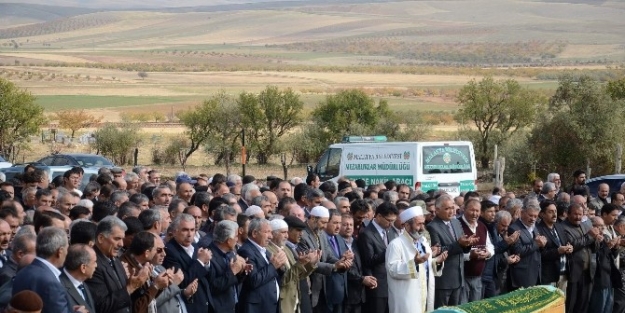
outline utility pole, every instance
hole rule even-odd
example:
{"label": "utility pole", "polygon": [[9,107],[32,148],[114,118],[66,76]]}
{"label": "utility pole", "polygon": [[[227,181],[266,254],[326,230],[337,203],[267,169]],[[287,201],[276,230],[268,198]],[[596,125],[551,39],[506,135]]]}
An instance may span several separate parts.
{"label": "utility pole", "polygon": [[245,130],[244,128],[241,132],[242,144],[241,155],[242,161],[241,159],[242,169],[242,176],[245,176],[246,174],[246,168],[247,154],[245,142]]}

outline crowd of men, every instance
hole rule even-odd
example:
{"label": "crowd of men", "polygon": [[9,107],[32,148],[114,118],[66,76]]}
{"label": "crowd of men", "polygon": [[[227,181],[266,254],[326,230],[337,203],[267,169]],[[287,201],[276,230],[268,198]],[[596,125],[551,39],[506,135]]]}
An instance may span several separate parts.
{"label": "crowd of men", "polygon": [[489,196],[470,191],[454,197],[439,191],[421,191],[392,181],[367,186],[363,180],[320,181],[315,174],[287,181],[272,177],[262,182],[251,176],[200,175],[193,178],[181,172],[173,180],[161,181],[161,172],[138,166],[131,171],[103,168],[81,189],[83,170],[77,166],[50,183],[45,171],[29,166],[21,175],[0,184],[0,306],[11,312],[28,312],[16,307],[36,303],[26,292],[37,293],[45,313],[91,312],[96,313],[330,313],[393,313],[428,312],[443,306],[454,306],[537,285],[552,285],[566,294],[566,312],[625,312],[625,265],[625,242],[624,189],[610,193],[608,185],[600,185],[597,197],[590,196],[583,171],[575,171],[573,186],[563,189],[559,174],[550,174],[545,182],[537,178],[530,193],[521,197],[496,187]]}

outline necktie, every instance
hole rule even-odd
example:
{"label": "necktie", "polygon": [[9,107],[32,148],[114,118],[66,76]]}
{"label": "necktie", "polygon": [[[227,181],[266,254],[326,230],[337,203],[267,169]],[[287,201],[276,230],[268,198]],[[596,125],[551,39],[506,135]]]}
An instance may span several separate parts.
{"label": "necktie", "polygon": [[115,275],[115,277],[120,288],[123,287],[121,283],[121,281],[115,265],[114,259],[109,259],[109,263],[111,266]]}
{"label": "necktie", "polygon": [[388,246],[389,243],[388,238],[388,230],[384,230],[383,233],[383,239],[386,246]]}
{"label": "necktie", "polygon": [[82,296],[85,301],[87,301],[87,297],[86,290],[83,284],[80,284],[78,287],[78,289],[81,293]]}
{"label": "necktie", "polygon": [[452,226],[451,221],[447,223],[447,224],[450,234],[455,241],[456,239],[456,237]]}
{"label": "necktie", "polygon": [[[555,227],[550,230],[552,234],[555,239],[555,242],[558,247],[562,246],[562,243],[559,237],[555,228]],[[566,267],[566,257],[565,255],[561,255],[560,258],[560,272],[562,273],[565,271]]]}
{"label": "necktie", "polygon": [[330,236],[330,242],[333,248],[333,250],[337,257],[340,257],[340,253],[338,247],[337,241],[335,236]]}

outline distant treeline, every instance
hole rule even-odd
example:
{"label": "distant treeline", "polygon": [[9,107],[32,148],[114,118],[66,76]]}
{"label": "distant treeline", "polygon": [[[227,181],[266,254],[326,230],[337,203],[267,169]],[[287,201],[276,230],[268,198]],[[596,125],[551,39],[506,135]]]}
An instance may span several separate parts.
{"label": "distant treeline", "polygon": [[[527,77],[548,80],[557,80],[561,75],[570,74],[575,76],[583,74],[599,81],[605,81],[621,78],[625,73],[625,67],[617,66],[608,66],[604,69],[575,69],[565,70],[557,68],[521,66],[515,67],[489,67],[434,65],[426,65],[414,66],[410,65],[390,66],[383,65],[373,66],[318,66],[310,65],[278,64],[185,64],[159,63],[69,63],[65,62],[23,63],[16,62],[14,63],[0,63],[0,66],[10,66],[14,65],[29,66],[58,67],[93,68],[143,72],[202,72],[225,71],[235,72],[240,71],[265,71],[288,72],[317,72],[340,73],[366,73],[426,75],[461,75],[484,76]],[[588,63],[592,65],[601,63]]]}
{"label": "distant treeline", "polygon": [[421,42],[407,38],[397,38],[366,37],[362,38],[347,38],[295,43],[278,46],[290,50],[312,52],[335,53],[341,53],[361,55],[391,56],[400,59],[475,64],[525,64],[540,61],[544,63],[546,60],[555,59],[566,47],[568,43],[561,41],[548,42],[544,41],[527,41],[508,43],[486,42]]}

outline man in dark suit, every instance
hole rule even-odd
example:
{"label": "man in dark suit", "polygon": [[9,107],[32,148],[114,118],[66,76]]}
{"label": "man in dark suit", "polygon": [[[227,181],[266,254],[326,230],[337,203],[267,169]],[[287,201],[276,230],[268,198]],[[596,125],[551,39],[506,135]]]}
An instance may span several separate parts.
{"label": "man in dark suit", "polygon": [[39,294],[42,299],[44,306],[42,313],[57,313],[86,312],[86,308],[82,306],[71,307],[66,294],[65,289],[58,279],[61,272],[58,268],[62,267],[65,260],[68,247],[67,235],[64,230],[54,227],[46,227],[39,232],[37,239],[37,247],[36,249],[37,257],[31,264],[20,271],[15,278],[12,293],[14,295],[19,292],[25,290],[30,290]]}
{"label": "man in dark suit", "polygon": [[3,219],[0,219],[0,268],[4,267],[7,262],[11,256],[10,243],[11,241],[12,231],[9,224]]}
{"label": "man in dark suit", "polygon": [[[342,313],[344,308],[344,302],[347,295],[347,271],[341,272],[334,272],[329,276],[325,277],[324,291],[324,297],[320,297],[325,303],[321,302],[318,306],[320,313]],[[349,258],[347,265],[351,268],[353,257],[353,252],[349,251],[343,238],[339,235],[342,219],[338,210],[330,210],[330,218],[324,232],[321,232],[321,240],[326,240],[333,256],[338,259],[344,259],[347,255]]]}
{"label": "man in dark suit", "polygon": [[345,242],[347,247],[354,255],[353,264],[348,271],[347,276],[348,281],[347,288],[347,293],[345,305],[345,313],[361,313],[363,303],[365,303],[366,297],[365,288],[374,288],[378,285],[374,276],[363,276],[361,259],[356,240],[354,237],[354,219],[351,215],[343,214],[342,219],[340,234]]}
{"label": "man in dark suit", "polygon": [[511,247],[519,239],[519,231],[508,236],[508,229],[512,221],[512,216],[507,210],[501,210],[496,213],[494,222],[495,234],[492,241],[495,249],[495,255],[486,262],[493,262],[489,268],[489,273],[485,272],[483,276],[489,276],[489,278],[494,284],[485,286],[484,293],[484,299],[496,296],[507,291],[506,287],[507,273],[509,265],[516,263],[520,260],[518,255],[511,254]]}
{"label": "man in dark suit", "polygon": [[565,235],[563,227],[561,223],[557,223],[557,214],[556,203],[552,200],[545,200],[540,203],[541,212],[540,213],[541,220],[536,226],[538,233],[543,234],[547,240],[545,245],[541,250],[541,283],[551,285],[560,289],[566,293],[566,271],[567,255],[573,252],[573,247],[569,243],[565,242]]}
{"label": "man in dark suit", "polygon": [[283,272],[281,269],[288,261],[284,250],[272,255],[265,250],[272,236],[271,233],[271,227],[268,221],[264,219],[255,219],[250,222],[248,233],[248,240],[239,248],[238,253],[241,257],[245,258],[249,264],[251,264],[253,269],[246,279],[244,280],[239,299],[239,312],[244,313],[274,313],[278,312],[279,289],[279,281]]}
{"label": "man in dark suit", "polygon": [[84,306],[90,312],[96,312],[93,299],[90,291],[84,283],[84,281],[92,277],[97,266],[97,257],[95,251],[87,245],[83,244],[75,244],[69,247],[66,259],[64,265],[63,273],[59,276],[60,280],[67,292],[69,302],[72,307],[77,306]]}
{"label": "man in dark suit", "polygon": [[367,276],[375,276],[377,283],[377,288],[366,290],[367,304],[367,308],[366,312],[377,313],[388,313],[389,309],[388,304],[388,293],[387,274],[385,264],[385,254],[388,243],[398,236],[392,226],[395,221],[398,217],[398,210],[396,206],[389,202],[384,202],[377,207],[374,218],[371,222],[360,234],[357,241],[363,265],[363,274]]}
{"label": "man in dark suit", "polygon": [[15,277],[17,272],[18,266],[23,258],[28,255],[35,255],[35,250],[36,236],[33,234],[27,233],[16,237],[12,243],[12,252],[10,256],[2,269],[0,269],[0,287]]}
{"label": "man in dark suit", "polygon": [[123,246],[123,241],[127,227],[122,220],[114,216],[107,216],[99,222],[96,232],[96,242],[94,248],[97,258],[97,267],[92,278],[86,280],[86,284],[91,291],[97,313],[130,313],[131,301],[131,295],[134,291],[142,286],[149,278],[148,268],[132,275],[128,278],[121,262],[118,257],[119,251]]}
{"label": "man in dark suit", "polygon": [[209,282],[213,300],[213,305],[209,308],[209,312],[222,313],[234,313],[238,296],[238,286],[242,277],[236,277],[240,274],[244,275],[246,268],[251,269],[251,266],[247,265],[244,259],[236,254],[235,248],[237,241],[237,234],[238,226],[236,222],[226,220],[217,223],[214,229],[214,239],[209,248],[214,256],[211,260],[210,273],[211,278]]}
{"label": "man in dark suit", "polygon": [[510,265],[509,276],[509,283],[511,291],[515,289],[532,287],[540,284],[541,280],[541,253],[540,249],[544,247],[547,241],[546,237],[540,234],[535,225],[540,209],[538,201],[534,199],[530,199],[521,210],[521,216],[518,220],[511,224],[508,231],[510,236],[517,231],[519,232],[519,238],[512,248],[513,253],[520,256],[520,262]]}
{"label": "man in dark suit", "polygon": [[434,308],[445,306],[451,306],[460,304],[461,292],[464,281],[464,253],[470,252],[470,246],[477,242],[477,237],[473,236],[469,237],[464,234],[461,224],[455,217],[456,211],[453,198],[448,195],[441,195],[436,201],[435,205],[436,209],[436,217],[426,226],[431,238],[431,246],[441,246],[441,251],[448,251],[448,256],[444,263],[443,271],[441,277],[435,277],[435,301]]}
{"label": "man in dark suit", "polygon": [[191,215],[182,213],[173,221],[174,237],[166,245],[166,254],[163,264],[164,268],[171,268],[182,269],[185,277],[179,287],[183,289],[196,280],[198,281],[197,290],[193,290],[194,294],[189,298],[185,297],[186,308],[188,313],[207,313],[212,302],[210,289],[208,281],[209,274],[209,270],[212,254],[210,250],[198,247],[193,241],[196,229],[195,220]]}
{"label": "man in dark suit", "polygon": [[567,220],[562,223],[566,242],[573,246],[573,253],[569,254],[568,269],[567,295],[565,305],[567,312],[587,312],[592,284],[592,276],[596,270],[593,267],[597,264],[593,261],[595,244],[602,241],[603,237],[599,229],[591,227],[586,223],[582,223],[582,218],[584,215],[584,207],[576,203],[570,205],[567,214]]}

